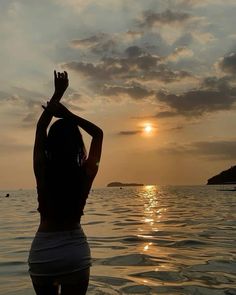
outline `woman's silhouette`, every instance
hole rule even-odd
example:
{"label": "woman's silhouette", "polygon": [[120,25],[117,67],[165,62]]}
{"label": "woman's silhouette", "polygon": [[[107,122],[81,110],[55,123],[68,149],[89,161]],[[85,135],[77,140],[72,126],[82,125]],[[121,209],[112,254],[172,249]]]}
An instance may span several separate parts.
{"label": "woman's silhouette", "polygon": [[[90,249],[85,235],[80,225],[80,221],[87,198],[94,179],[98,170],[102,147],[103,133],[101,129],[90,122],[74,114],[59,102],[68,86],[68,77],[66,72],[62,73],[54,71],[55,93],[47,104],[37,124],[33,158],[38,197],[38,210],[40,214],[40,224],[31,246],[28,262],[29,266],[29,271],[36,294],[41,295],[49,295],[58,294],[61,285],[61,295],[86,294],[89,280],[89,271],[91,264]],[[91,135],[92,139],[88,155],[78,126]],[[47,135],[47,129],[53,117],[61,118],[52,124]]]}

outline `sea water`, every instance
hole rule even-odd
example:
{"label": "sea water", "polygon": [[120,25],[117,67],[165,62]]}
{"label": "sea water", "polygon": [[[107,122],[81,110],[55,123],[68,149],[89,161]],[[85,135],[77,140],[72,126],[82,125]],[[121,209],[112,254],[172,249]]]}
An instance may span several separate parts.
{"label": "sea water", "polygon": [[[231,295],[236,294],[236,191],[220,191],[220,186],[142,186],[144,187],[104,188],[92,190],[90,194],[82,221],[83,227],[88,239],[92,251],[93,262],[88,293],[92,295],[112,294],[186,294],[195,295],[202,294],[219,295],[224,294]],[[37,197],[35,191],[18,190],[20,191],[0,191],[0,295],[30,295],[35,294],[32,287],[28,272],[27,258],[29,249],[39,221],[39,215],[36,210],[37,206]],[[6,193],[10,193],[10,198],[5,198]]]}

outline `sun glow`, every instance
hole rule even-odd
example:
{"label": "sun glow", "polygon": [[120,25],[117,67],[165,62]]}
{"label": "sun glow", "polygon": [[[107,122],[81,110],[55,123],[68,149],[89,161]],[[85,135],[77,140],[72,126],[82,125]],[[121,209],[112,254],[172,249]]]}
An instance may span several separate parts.
{"label": "sun glow", "polygon": [[150,133],[152,130],[153,129],[151,125],[146,125],[148,126],[145,126],[144,130],[146,133]]}
{"label": "sun glow", "polygon": [[151,135],[153,133],[154,129],[152,124],[148,123],[146,123],[143,128],[143,130],[144,134],[149,135]]}

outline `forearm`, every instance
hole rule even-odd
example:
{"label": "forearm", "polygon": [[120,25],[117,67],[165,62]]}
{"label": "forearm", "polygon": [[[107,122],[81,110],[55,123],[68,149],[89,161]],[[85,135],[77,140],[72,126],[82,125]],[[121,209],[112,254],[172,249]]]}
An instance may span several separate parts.
{"label": "forearm", "polygon": [[[53,117],[53,115],[45,109],[44,110],[39,119],[37,125],[37,130],[46,129],[49,125]],[[59,102],[63,95],[63,93],[57,93],[55,92],[52,97],[51,96],[50,102]]]}
{"label": "forearm", "polygon": [[71,121],[72,119],[76,124],[87,132],[90,136],[95,137],[102,137],[103,135],[103,131],[97,126],[89,121],[78,116],[70,112],[68,113],[68,117]]}

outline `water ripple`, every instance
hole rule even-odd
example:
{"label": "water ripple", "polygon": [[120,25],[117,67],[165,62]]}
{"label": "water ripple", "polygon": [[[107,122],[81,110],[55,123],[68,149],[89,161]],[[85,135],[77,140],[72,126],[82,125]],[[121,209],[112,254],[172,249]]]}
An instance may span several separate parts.
{"label": "water ripple", "polygon": [[[94,189],[89,197],[82,221],[84,230],[88,237],[93,259],[93,264],[88,294],[93,295],[141,294],[194,295],[236,295],[236,253],[235,249],[236,241],[235,235],[236,229],[236,196],[227,192],[217,191],[217,187],[196,186],[194,187],[154,186],[118,189],[114,188]],[[10,193],[11,199],[0,199],[1,222],[0,235],[1,244],[0,249],[0,288],[4,295],[34,295],[28,273],[27,259],[29,249],[39,221],[35,191],[16,191]]]}

